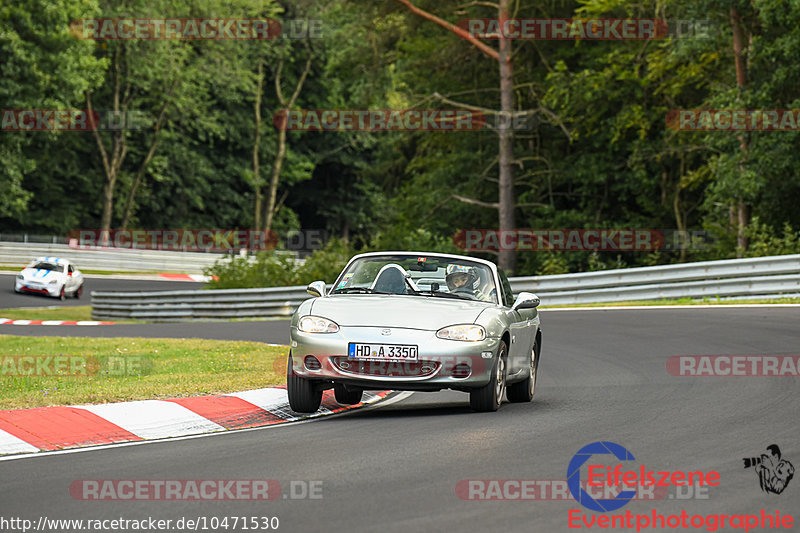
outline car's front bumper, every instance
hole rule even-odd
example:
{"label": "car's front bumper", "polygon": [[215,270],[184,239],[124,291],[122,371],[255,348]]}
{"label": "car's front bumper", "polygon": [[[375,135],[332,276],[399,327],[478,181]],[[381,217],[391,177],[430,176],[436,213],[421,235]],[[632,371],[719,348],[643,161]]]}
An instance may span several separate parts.
{"label": "car's front bumper", "polygon": [[60,295],[60,283],[43,283],[26,280],[15,279],[15,290],[19,292],[24,292],[40,294],[55,297]]}
{"label": "car's front bumper", "polygon": [[[431,391],[446,389],[466,390],[486,385],[489,381],[500,342],[500,338],[488,338],[482,341],[472,342],[446,340],[437,338],[434,331],[416,329],[352,326],[345,326],[335,333],[306,333],[291,327],[291,349],[294,373],[302,377],[327,382],[336,382],[366,389],[385,389]],[[390,361],[349,357],[348,352],[349,343],[355,343],[410,345],[418,346],[418,360],[410,362],[399,359]],[[312,356],[320,362],[319,370],[309,369],[305,363],[306,356]],[[387,328],[392,331],[386,336]]]}

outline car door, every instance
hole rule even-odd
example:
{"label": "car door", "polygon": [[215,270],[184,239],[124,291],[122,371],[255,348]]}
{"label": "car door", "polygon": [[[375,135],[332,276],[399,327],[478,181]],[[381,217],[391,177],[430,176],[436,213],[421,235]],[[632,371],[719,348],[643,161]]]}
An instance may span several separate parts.
{"label": "car door", "polygon": [[535,312],[536,310],[513,310],[514,296],[510,284],[504,271],[498,269],[501,285],[501,293],[511,337],[511,343],[508,349],[508,374],[512,375],[529,366],[530,356],[534,336],[531,332],[530,321],[533,317],[531,311]]}

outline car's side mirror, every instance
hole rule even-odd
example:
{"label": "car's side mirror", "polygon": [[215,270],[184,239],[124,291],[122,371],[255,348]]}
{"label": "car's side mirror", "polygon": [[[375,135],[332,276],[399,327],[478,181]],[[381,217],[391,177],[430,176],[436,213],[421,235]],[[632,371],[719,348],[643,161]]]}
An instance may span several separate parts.
{"label": "car's side mirror", "polygon": [[517,310],[522,309],[532,309],[538,307],[540,303],[540,300],[538,296],[532,293],[526,292],[521,292],[517,297],[511,309]]}
{"label": "car's side mirror", "polygon": [[315,297],[324,297],[326,290],[326,286],[324,281],[314,281],[308,285],[306,289],[307,293]]}

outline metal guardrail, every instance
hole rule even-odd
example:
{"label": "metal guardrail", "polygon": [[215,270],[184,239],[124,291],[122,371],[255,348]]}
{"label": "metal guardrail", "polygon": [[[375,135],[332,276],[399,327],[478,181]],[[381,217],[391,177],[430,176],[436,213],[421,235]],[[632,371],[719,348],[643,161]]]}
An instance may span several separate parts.
{"label": "metal guardrail", "polygon": [[24,243],[16,242],[0,242],[0,264],[20,269],[38,256],[55,256],[67,258],[75,263],[79,269],[106,270],[136,272],[174,272],[190,274],[202,274],[204,269],[211,266],[218,260],[228,256],[219,253],[191,252],[114,248],[72,248],[65,244]]}
{"label": "metal guardrail", "polygon": [[788,255],[704,262],[548,276],[523,277],[510,279],[514,292],[525,291],[536,293],[545,305],[558,305],[683,298],[773,296],[800,295],[800,255]]}
{"label": "metal guardrail", "polygon": [[[535,292],[546,306],[573,304],[680,298],[729,297],[800,295],[800,255],[789,255],[603,271],[573,274],[510,278],[514,293],[524,291]],[[162,321],[183,321],[249,317],[274,318],[289,317],[300,303],[309,297],[303,286],[273,288],[131,292],[92,292],[92,317],[96,319],[112,319],[129,318]]]}
{"label": "metal guardrail", "polygon": [[62,235],[48,235],[24,233],[0,233],[0,242],[27,243],[36,243],[59,244],[67,244],[66,236]]}
{"label": "metal guardrail", "polygon": [[107,319],[127,318],[160,321],[187,321],[220,318],[289,317],[302,301],[310,297],[306,292],[306,286],[290,287],[211,290],[148,291],[134,292],[91,291],[92,316]]}

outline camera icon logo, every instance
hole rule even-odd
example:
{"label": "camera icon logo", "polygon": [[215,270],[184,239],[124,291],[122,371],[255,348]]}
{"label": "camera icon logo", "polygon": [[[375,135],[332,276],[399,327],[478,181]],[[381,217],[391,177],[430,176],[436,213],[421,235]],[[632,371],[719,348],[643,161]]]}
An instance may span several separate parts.
{"label": "camera icon logo", "polygon": [[772,444],[765,449],[770,453],[755,457],[743,458],[744,469],[753,468],[758,476],[761,490],[768,493],[777,494],[781,494],[786,488],[793,477],[795,469],[791,462],[783,458],[778,444]]}

